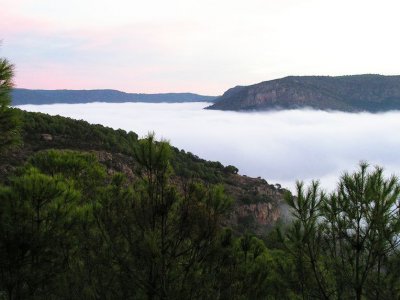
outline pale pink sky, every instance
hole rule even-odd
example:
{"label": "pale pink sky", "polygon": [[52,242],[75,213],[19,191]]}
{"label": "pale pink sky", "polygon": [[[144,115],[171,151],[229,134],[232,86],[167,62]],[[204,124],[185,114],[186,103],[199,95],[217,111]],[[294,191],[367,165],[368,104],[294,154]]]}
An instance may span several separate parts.
{"label": "pale pink sky", "polygon": [[42,89],[82,89],[109,88],[132,92],[194,92],[203,94],[216,95],[235,85],[250,84],[289,75],[335,75],[369,73],[399,74],[400,66],[400,43],[398,37],[400,5],[397,0],[248,0],[244,1],[230,0],[151,0],[147,1],[125,0],[40,0],[0,0],[0,38],[2,42],[0,56],[9,58],[16,66],[16,77],[15,82],[18,87]]}

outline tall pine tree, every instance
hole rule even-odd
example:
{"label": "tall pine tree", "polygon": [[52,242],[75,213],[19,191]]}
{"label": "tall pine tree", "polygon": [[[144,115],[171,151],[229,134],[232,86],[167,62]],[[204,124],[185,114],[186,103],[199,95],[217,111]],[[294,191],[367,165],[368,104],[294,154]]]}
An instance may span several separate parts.
{"label": "tall pine tree", "polygon": [[14,67],[8,60],[4,58],[0,58],[0,152],[2,152],[14,145],[18,143],[19,139],[19,122],[18,118],[17,113],[14,109],[10,108],[11,98],[11,92],[13,85]]}

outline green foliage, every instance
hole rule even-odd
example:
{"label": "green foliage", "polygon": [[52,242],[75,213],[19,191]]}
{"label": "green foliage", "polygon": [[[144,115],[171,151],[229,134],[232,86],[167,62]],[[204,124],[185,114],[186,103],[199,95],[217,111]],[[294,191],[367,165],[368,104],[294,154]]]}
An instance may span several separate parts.
{"label": "green foliage", "polygon": [[315,181],[305,192],[302,182],[297,184],[297,197],[287,196],[287,202],[293,211],[294,221],[292,228],[286,235],[288,248],[298,265],[298,274],[302,293],[307,297],[315,295],[323,299],[338,298],[361,299],[365,297],[379,299],[384,296],[386,283],[394,291],[399,291],[393,284],[388,262],[394,258],[398,249],[400,228],[399,210],[400,184],[398,178],[394,176],[386,179],[383,175],[383,169],[378,167],[369,173],[367,163],[361,163],[358,171],[351,174],[346,173],[341,177],[337,190],[328,196],[323,193]]}
{"label": "green foliage", "polygon": [[51,116],[41,113],[33,113],[21,111],[23,119],[23,133],[25,141],[34,141],[35,147],[42,148],[44,141],[40,140],[38,133],[44,133],[53,135],[54,137],[52,146],[58,148],[83,149],[81,150],[92,149],[111,150],[115,152],[119,152],[131,155],[135,144],[137,143],[137,135],[132,132],[128,133],[121,129],[117,130],[99,125],[91,125],[85,121],[79,121],[59,116]]}
{"label": "green foliage", "polygon": [[54,176],[58,174],[62,174],[66,178],[73,182],[74,186],[83,192],[86,197],[90,197],[94,194],[96,189],[105,183],[106,175],[106,170],[97,160],[95,156],[91,154],[65,150],[48,150],[44,151],[38,152],[29,159],[29,164],[37,168],[42,172],[49,175]]}
{"label": "green foliage", "polygon": [[[22,132],[25,143],[30,143],[35,150],[43,150],[49,147],[48,143],[40,138],[40,133],[45,134],[50,134],[54,137],[51,143],[51,147],[60,149],[91,150],[103,150],[132,156],[139,143],[137,134],[119,129],[115,130],[101,125],[93,125],[81,120],[80,121],[58,116],[50,116],[45,114],[19,111],[23,120]],[[174,147],[170,147],[170,164],[173,168],[176,175],[186,178],[190,178],[199,179],[209,183],[215,184],[222,183],[228,180],[226,171],[224,167],[221,163],[208,161],[201,159],[192,153],[179,150]]]}
{"label": "green foliage", "polygon": [[296,295],[291,290],[291,285],[294,277],[293,274],[292,262],[285,252],[278,250],[271,250],[266,247],[263,241],[249,234],[245,234],[240,237],[235,237],[230,229],[226,229],[220,233],[218,242],[215,247],[215,252],[210,263],[210,268],[208,272],[213,279],[215,287],[209,297],[213,299],[296,299]]}
{"label": "green foliage", "polygon": [[3,58],[0,58],[0,153],[19,143],[20,139],[19,132],[19,124],[20,126],[19,117],[17,111],[11,108],[10,109],[11,98],[10,94],[13,86],[14,66],[7,60]]}
{"label": "green foliage", "polygon": [[[233,201],[225,195],[222,186],[208,187],[193,181],[180,187],[171,180],[172,168],[170,164],[171,148],[166,142],[156,142],[152,134],[139,142],[134,150],[137,174],[136,180],[131,184],[122,174],[108,175],[93,155],[76,151],[52,150],[37,152],[9,183],[0,189],[0,220],[1,224],[0,249],[0,292],[11,299],[39,299],[43,298],[66,299],[167,299],[201,298],[216,293],[208,273],[209,263],[214,256],[222,222]],[[204,287],[198,289],[197,280],[204,281]]]}
{"label": "green foliage", "polygon": [[67,268],[69,257],[68,251],[72,249],[77,241],[72,233],[74,227],[79,220],[80,213],[88,208],[79,204],[80,193],[71,187],[68,181],[59,176],[52,177],[41,173],[36,169],[30,167],[22,176],[13,179],[9,187],[0,187],[0,290],[6,291],[9,299],[36,298],[45,297],[51,293],[50,287],[58,281],[61,275]]}
{"label": "green foliage", "polygon": [[225,167],[224,170],[225,172],[233,174],[237,174],[239,170],[235,166],[229,165]]}
{"label": "green foliage", "polygon": [[[96,215],[104,236],[113,246],[111,257],[123,274],[120,285],[124,287],[124,297],[155,299],[181,299],[196,297],[195,283],[194,279],[201,275],[205,266],[203,262],[211,253],[210,249],[216,238],[219,227],[220,218],[230,206],[230,200],[225,197],[221,188],[207,189],[200,184],[190,184],[184,194],[178,192],[175,186],[171,185],[169,176],[171,172],[168,158],[171,154],[170,147],[166,142],[155,142],[154,135],[150,135],[145,139],[141,140],[138,147],[135,151],[135,156],[140,165],[138,172],[139,178],[132,189],[121,186],[121,179],[117,178],[118,187],[109,189],[108,193],[117,194],[119,201],[110,202],[108,197],[103,198],[101,208],[107,207],[106,211],[100,209]],[[130,285],[125,282],[129,277]]]}
{"label": "green foliage", "polygon": [[181,151],[175,148],[172,148],[174,155],[172,156],[171,163],[174,168],[176,175],[188,178],[200,179],[207,182],[214,184],[223,183],[226,178],[224,178],[224,168],[222,164],[218,162],[214,162],[203,160],[189,152]]}

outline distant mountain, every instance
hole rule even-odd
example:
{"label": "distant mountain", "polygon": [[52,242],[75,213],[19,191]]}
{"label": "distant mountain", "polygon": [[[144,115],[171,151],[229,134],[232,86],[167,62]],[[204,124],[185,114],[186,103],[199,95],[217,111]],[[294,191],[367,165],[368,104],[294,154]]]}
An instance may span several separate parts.
{"label": "distant mountain", "polygon": [[14,89],[12,93],[12,105],[37,104],[70,103],[68,104],[79,103],[104,102],[116,103],[129,102],[140,102],[157,103],[166,102],[170,103],[195,102],[213,102],[216,97],[212,96],[206,96],[190,93],[174,93],[152,94],[147,94],[127,93],[115,90],[41,90],[19,89]]}
{"label": "distant mountain", "polygon": [[356,111],[365,111],[374,112],[400,109],[400,76],[366,75],[355,75],[351,76],[340,76],[336,77],[324,76],[291,76],[279,79],[263,82],[248,86],[237,86],[226,91],[222,96],[217,98],[214,104],[207,108],[208,109],[241,111],[239,110],[259,110],[309,108],[325,110]]}

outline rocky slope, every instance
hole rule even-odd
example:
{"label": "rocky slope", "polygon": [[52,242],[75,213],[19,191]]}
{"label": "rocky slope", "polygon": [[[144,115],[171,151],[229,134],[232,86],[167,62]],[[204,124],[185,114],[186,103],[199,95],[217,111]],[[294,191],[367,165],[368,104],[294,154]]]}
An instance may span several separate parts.
{"label": "rocky slope", "polygon": [[232,88],[227,91],[220,97],[215,100],[215,104],[211,105],[208,109],[241,111],[239,110],[260,110],[283,109],[309,108],[325,110],[354,111],[363,111],[376,112],[400,109],[400,76],[366,75],[354,75],[352,76],[340,76],[336,77],[324,76],[292,76],[260,83],[248,86],[239,86]]}

